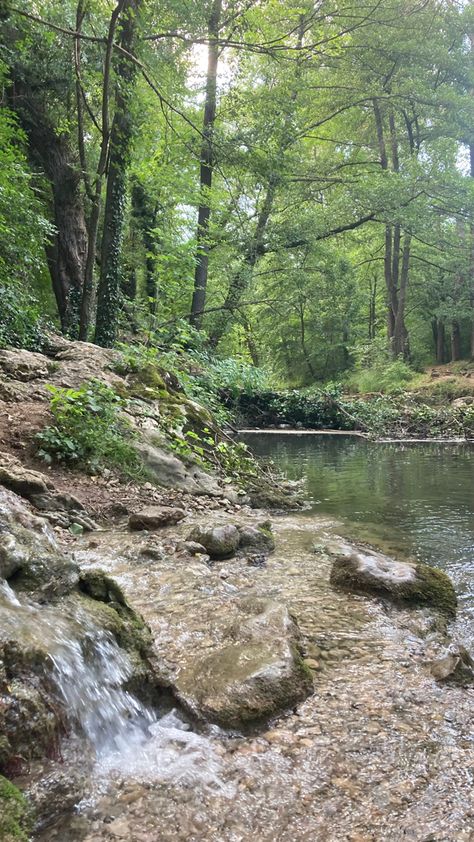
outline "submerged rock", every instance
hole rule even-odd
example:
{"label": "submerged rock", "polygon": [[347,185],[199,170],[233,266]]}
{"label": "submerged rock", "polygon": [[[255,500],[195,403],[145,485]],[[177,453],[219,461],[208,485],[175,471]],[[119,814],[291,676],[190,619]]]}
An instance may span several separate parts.
{"label": "submerged rock", "polygon": [[162,527],[179,523],[185,516],[185,511],[179,508],[164,506],[150,506],[130,514],[128,523],[130,530],[154,530]]}
{"label": "submerged rock", "polygon": [[464,647],[460,645],[453,645],[445,656],[436,661],[431,664],[431,672],[436,681],[455,684],[461,686],[469,686],[474,684],[474,661]]}
{"label": "submerged rock", "polygon": [[268,599],[246,598],[235,601],[232,607],[238,611],[225,630],[219,645],[211,654],[200,657],[179,672],[175,681],[175,688],[179,697],[194,713],[228,727],[235,727],[265,719],[293,706],[304,699],[312,690],[312,677],[301,657],[299,631],[296,623],[285,606]]}
{"label": "submerged rock", "polygon": [[431,605],[449,616],[454,616],[456,612],[457,600],[454,588],[450,579],[444,572],[419,562],[399,562],[384,555],[366,551],[356,551],[349,555],[340,555],[334,560],[330,576],[331,584],[349,590],[377,595],[399,602],[415,605]]}
{"label": "submerged rock", "polygon": [[240,533],[236,526],[232,525],[225,525],[212,528],[208,528],[200,526],[196,526],[187,538],[188,541],[202,545],[212,559],[227,558],[235,554],[240,542]]}

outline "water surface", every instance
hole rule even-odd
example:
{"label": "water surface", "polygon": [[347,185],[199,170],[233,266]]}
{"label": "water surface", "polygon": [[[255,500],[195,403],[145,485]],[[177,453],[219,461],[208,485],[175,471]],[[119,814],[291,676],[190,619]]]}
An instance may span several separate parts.
{"label": "water surface", "polygon": [[415,557],[443,568],[452,576],[462,599],[464,610],[471,612],[474,593],[474,447],[468,444],[391,442],[380,443],[353,436],[300,434],[298,435],[259,433],[245,433],[244,440],[258,456],[272,459],[281,471],[292,480],[303,479],[305,493],[311,501],[311,512],[333,516],[343,523],[349,536],[382,545],[394,553]]}

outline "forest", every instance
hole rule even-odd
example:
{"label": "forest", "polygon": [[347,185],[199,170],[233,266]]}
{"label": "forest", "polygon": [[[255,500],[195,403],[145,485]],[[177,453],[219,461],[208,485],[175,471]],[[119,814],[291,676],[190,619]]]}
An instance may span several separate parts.
{"label": "forest", "polygon": [[0,0],[0,841],[9,842],[448,842],[474,840],[472,727],[474,664],[474,3],[455,0]]}
{"label": "forest", "polygon": [[204,2],[133,0],[2,0],[0,11],[2,106],[0,117],[0,344],[41,349],[41,332],[52,327],[68,337],[110,347],[119,342],[142,342],[154,348],[184,347],[250,364],[274,385],[291,388],[350,378],[353,372],[392,363],[402,380],[408,370],[472,357],[474,353],[474,19],[472,5],[452,0],[319,0],[211,0]]}

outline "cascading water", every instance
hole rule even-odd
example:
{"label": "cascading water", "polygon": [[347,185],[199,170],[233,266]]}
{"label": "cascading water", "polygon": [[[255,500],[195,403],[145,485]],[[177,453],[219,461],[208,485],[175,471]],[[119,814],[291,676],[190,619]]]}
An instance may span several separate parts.
{"label": "cascading water", "polygon": [[85,737],[95,754],[95,776],[104,781],[112,776],[145,781],[166,781],[182,784],[200,784],[225,791],[219,776],[220,762],[209,738],[192,732],[176,710],[161,717],[125,687],[134,673],[128,654],[120,648],[113,637],[93,624],[90,618],[82,613],[71,616],[52,606],[44,607],[20,601],[8,583],[0,580],[0,611],[2,632],[42,652],[44,664],[60,705],[64,710],[71,728],[80,740]]}
{"label": "cascading water", "polygon": [[95,749],[97,756],[126,749],[132,744],[139,746],[145,740],[150,726],[157,721],[156,713],[123,687],[132,675],[132,667],[128,657],[108,633],[98,630],[88,633],[83,640],[62,640],[57,652],[50,655],[53,666],[52,677],[70,719],[79,725],[80,729]]}

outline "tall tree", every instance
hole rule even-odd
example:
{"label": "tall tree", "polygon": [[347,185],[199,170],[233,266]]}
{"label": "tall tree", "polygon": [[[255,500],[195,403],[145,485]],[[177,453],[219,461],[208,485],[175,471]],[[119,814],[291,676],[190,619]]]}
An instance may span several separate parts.
{"label": "tall tree", "polygon": [[199,329],[202,325],[203,315],[205,309],[210,245],[209,240],[211,213],[211,196],[214,160],[213,136],[216,116],[217,94],[217,81],[219,50],[219,37],[222,8],[222,0],[212,0],[208,24],[208,56],[202,136],[200,163],[200,202],[198,211],[196,263],[194,279],[194,288],[191,307],[190,321],[193,326]]}

